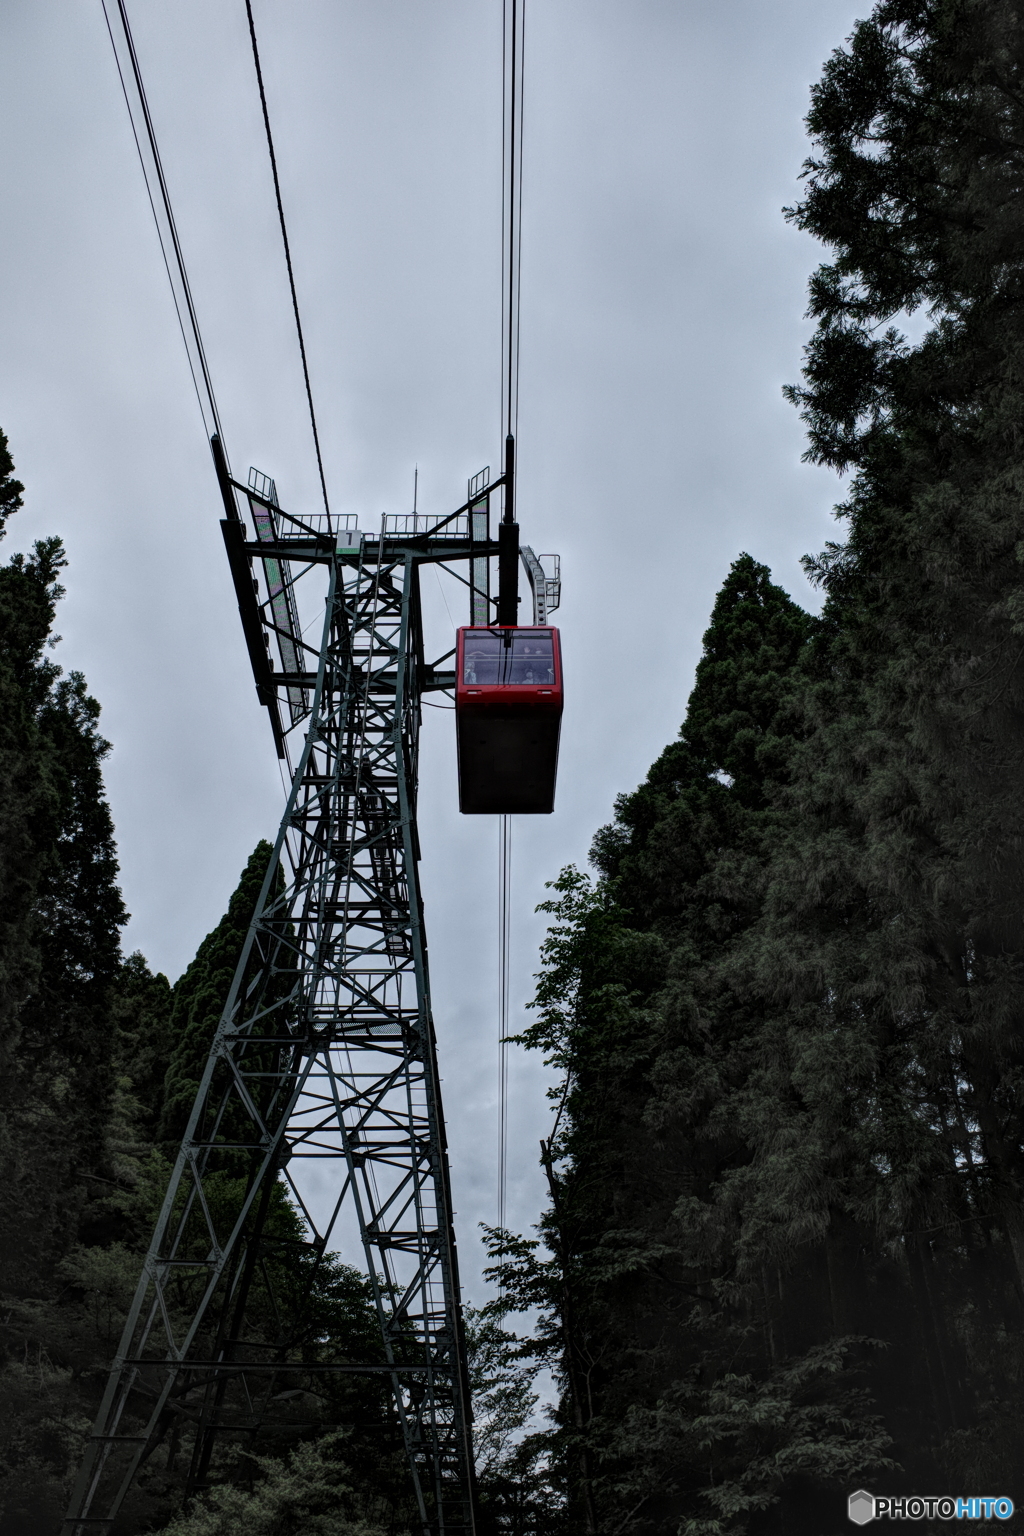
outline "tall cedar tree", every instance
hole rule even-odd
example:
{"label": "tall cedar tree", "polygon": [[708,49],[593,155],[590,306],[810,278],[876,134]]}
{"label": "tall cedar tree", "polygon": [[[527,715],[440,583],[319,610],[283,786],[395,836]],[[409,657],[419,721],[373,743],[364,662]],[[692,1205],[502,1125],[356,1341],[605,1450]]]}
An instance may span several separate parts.
{"label": "tall cedar tree", "polygon": [[228,998],[230,987],[273,851],[270,844],[262,839],[249,859],[239,883],[218,926],[203,940],[195,957],[175,987],[171,1028],[174,1044],[165,1081],[160,1133],[172,1155],[181,1139],[191,1111],[218,1023]]}
{"label": "tall cedar tree", "polygon": [[[99,709],[78,672],[65,676],[47,654],[65,560],[59,539],[46,539],[0,566],[0,1174],[4,1192],[0,1225],[0,1523],[5,1536],[38,1531],[58,1517],[64,1478],[81,1417],[81,1399],[72,1384],[74,1368],[88,1357],[78,1316],[54,1326],[58,1301],[68,1282],[62,1269],[111,1188],[108,1131],[118,1097],[118,1030],[114,1015],[120,980],[119,931],[125,915],[118,888],[112,824],[103,789],[101,763],[109,748],[96,731]],[[0,532],[22,501],[6,438],[0,433]]]}
{"label": "tall cedar tree", "polygon": [[[1020,1313],[1024,1264],[1021,983],[1024,822],[1019,791],[1024,744],[1024,515],[1022,511],[1024,16],[1012,3],[881,4],[827,64],[808,119],[819,150],[807,167],[808,195],[792,216],[835,250],[811,283],[815,334],[797,400],[809,425],[811,458],[852,472],[847,540],[808,565],[826,592],[825,610],[795,667],[782,721],[792,737],[765,783],[760,823],[716,824],[712,856],[695,820],[672,858],[674,808],[651,804],[659,769],[595,849],[606,883],[589,897],[567,882],[541,993],[570,1082],[563,1185],[548,1220],[551,1246],[573,1263],[575,1339],[555,1296],[552,1325],[571,1360],[599,1338],[603,1354],[590,1373],[591,1514],[581,1505],[579,1528],[725,1533],[843,1529],[842,1491],[870,1474],[876,1487],[1013,1485],[1024,1447]],[[630,997],[613,929],[641,915],[671,948],[662,972]],[[916,346],[899,331],[900,316],[925,305],[932,325]],[[636,1272],[615,1298],[616,1268],[587,1263],[614,1252]],[[717,752],[712,761],[731,800],[745,783]],[[671,901],[693,893],[700,921],[678,923]],[[632,1058],[612,1094],[611,1040]],[[723,730],[743,737],[742,713],[724,710]]]}
{"label": "tall cedar tree", "polygon": [[[841,1151],[845,1167],[827,1204],[837,1312],[862,1316],[887,1252],[913,1301],[920,1398],[885,1392],[902,1462],[930,1479],[1011,1482],[1024,1452],[1020,1309],[1024,1278],[1024,1120],[1021,1000],[1024,977],[1024,823],[1018,790],[1024,753],[1024,509],[1024,377],[1024,198],[1020,178],[1024,124],[1024,15],[1017,4],[881,4],[826,67],[808,117],[819,151],[807,167],[808,195],[792,216],[833,248],[834,258],[811,281],[812,312],[818,321],[801,389],[792,391],[810,428],[810,457],[852,472],[847,540],[810,565],[827,594],[820,651],[805,702],[809,728],[794,801],[804,834],[779,860],[761,976],[797,1012],[819,998],[812,1032],[818,1137]],[[924,306],[932,325],[916,347],[899,332],[900,315]]]}
{"label": "tall cedar tree", "polygon": [[[46,654],[65,560],[59,539],[38,541],[31,556],[15,555],[0,568],[0,1070],[0,1151],[5,1197],[0,1215],[0,1286],[31,1289],[75,1239],[76,1217],[89,1189],[82,1176],[97,1171],[103,1154],[103,1125],[112,1090],[113,1033],[109,1008],[119,965],[119,930],[126,916],[116,882],[117,867],[112,822],[103,790],[101,763],[109,748],[97,732],[99,709],[78,672],[66,676]],[[0,528],[21,503],[21,485],[15,480],[6,438],[0,434]]]}
{"label": "tall cedar tree", "polygon": [[794,752],[795,678],[816,626],[748,555],[740,557],[718,597],[680,740],[666,750],[639,791],[618,801],[616,823],[598,836],[593,855],[604,877],[596,891],[572,871],[561,878],[538,996],[542,1016],[524,1039],[546,1049],[566,1074],[567,1127],[551,1151],[552,1206],[542,1229],[552,1256],[545,1265],[515,1242],[505,1276],[510,1303],[545,1307],[540,1338],[565,1390],[558,1448],[574,1529],[707,1532],[745,1529],[749,1517],[771,1510],[787,1478],[813,1522],[822,1520],[818,1484],[866,1475],[886,1462],[887,1436],[877,1423],[854,1370],[868,1342],[847,1334],[817,1338],[804,1319],[805,1300],[791,1287],[792,1337],[782,1343],[778,1303],[767,1306],[766,1287],[779,1277],[744,1251],[743,1216],[757,1181],[752,1169],[773,1129],[783,1080],[778,1033],[764,999],[746,983],[738,957],[761,919],[771,856],[789,817],[777,804]]}

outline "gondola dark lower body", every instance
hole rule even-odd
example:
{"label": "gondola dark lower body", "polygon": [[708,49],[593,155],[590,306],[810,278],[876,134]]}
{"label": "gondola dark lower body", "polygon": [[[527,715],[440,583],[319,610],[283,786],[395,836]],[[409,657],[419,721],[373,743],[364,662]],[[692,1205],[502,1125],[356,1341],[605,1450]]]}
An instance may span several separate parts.
{"label": "gondola dark lower body", "polygon": [[498,704],[477,710],[461,709],[457,717],[460,811],[470,814],[550,814],[554,807],[561,711]]}

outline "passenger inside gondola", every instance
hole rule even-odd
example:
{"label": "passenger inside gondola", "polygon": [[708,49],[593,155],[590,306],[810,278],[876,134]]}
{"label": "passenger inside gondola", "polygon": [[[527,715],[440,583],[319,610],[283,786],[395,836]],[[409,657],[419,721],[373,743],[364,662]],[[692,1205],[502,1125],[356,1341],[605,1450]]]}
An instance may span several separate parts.
{"label": "passenger inside gondola", "polygon": [[507,632],[475,630],[468,632],[464,657],[463,680],[465,684],[479,686],[509,685],[544,686],[554,683],[554,666],[551,633],[532,631]]}
{"label": "passenger inside gondola", "polygon": [[499,683],[501,639],[497,633],[474,630],[469,632],[466,644],[464,664],[464,683],[474,685],[491,685]]}
{"label": "passenger inside gondola", "polygon": [[515,684],[541,686],[553,683],[554,675],[551,635],[527,634],[514,636],[510,673],[507,680]]}

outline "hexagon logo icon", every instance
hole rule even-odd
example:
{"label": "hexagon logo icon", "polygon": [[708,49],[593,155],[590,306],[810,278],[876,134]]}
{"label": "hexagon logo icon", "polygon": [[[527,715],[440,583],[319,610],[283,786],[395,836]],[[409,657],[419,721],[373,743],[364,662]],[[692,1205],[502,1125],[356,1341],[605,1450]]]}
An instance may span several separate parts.
{"label": "hexagon logo icon", "polygon": [[848,1519],[859,1526],[865,1524],[874,1519],[875,1511],[875,1505],[874,1496],[865,1490],[858,1490],[850,1495],[848,1499]]}

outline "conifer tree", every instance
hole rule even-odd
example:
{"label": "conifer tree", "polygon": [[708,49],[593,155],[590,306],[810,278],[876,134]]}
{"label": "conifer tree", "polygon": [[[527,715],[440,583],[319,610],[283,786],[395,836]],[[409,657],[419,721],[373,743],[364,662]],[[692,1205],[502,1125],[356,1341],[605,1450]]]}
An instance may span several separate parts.
{"label": "conifer tree", "polygon": [[160,1122],[160,1136],[173,1153],[188,1121],[217,1026],[219,1024],[273,850],[270,844],[262,839],[253,851],[221,921],[202,942],[193,961],[175,986],[170,1031],[175,1044],[168,1064]]}
{"label": "conifer tree", "polygon": [[[775,1120],[779,1043],[766,1002],[744,984],[740,955],[761,918],[772,852],[788,821],[778,802],[795,748],[796,689],[815,625],[748,555],[737,560],[716,603],[680,740],[665,751],[639,791],[618,801],[616,822],[596,839],[594,857],[604,877],[595,890],[573,871],[560,878],[538,997],[542,1017],[526,1036],[564,1070],[566,1124],[547,1161],[553,1199],[542,1230],[552,1257],[545,1261],[516,1241],[502,1238],[508,1303],[544,1308],[539,1343],[564,1384],[559,1450],[574,1531],[730,1531],[773,1506],[787,1478],[819,1486],[884,1465],[888,1438],[855,1374],[867,1343],[846,1332],[819,1343],[811,1333],[783,1344],[765,1298],[764,1254],[742,1238],[741,1215],[760,1136]],[[765,1223],[755,1209],[748,1226]]]}
{"label": "conifer tree", "polygon": [[[894,0],[880,5],[827,64],[808,121],[817,146],[796,220],[834,249],[810,288],[817,328],[796,400],[806,414],[812,458],[851,471],[847,539],[808,565],[827,598],[781,694],[758,804],[719,746],[706,762],[733,809],[724,820],[711,790],[688,779],[690,726],[595,846],[605,880],[591,896],[564,880],[535,1035],[569,1071],[561,1208],[583,1213],[570,1237],[579,1315],[598,1321],[591,1434],[599,1515],[619,1530],[659,1530],[680,1515],[687,1536],[776,1530],[817,1536],[842,1510],[826,1493],[873,1467],[874,1487],[1011,1481],[1024,1449],[1024,1363],[1018,1345],[1024,1254],[1020,1020],[1024,827],[1018,785],[1024,746],[1020,578],[1024,323],[1020,160],[1024,36],[1017,7],[999,0]],[[631,994],[615,928],[658,936],[665,958]],[[611,1044],[647,1050],[614,1096]],[[741,709],[720,712],[726,746],[750,748]],[[902,314],[925,305],[932,326],[916,345],[901,332]],[[552,1298],[555,1333],[567,1325]]]}
{"label": "conifer tree", "polygon": [[[0,564],[0,1166],[4,1195],[0,1211],[0,1493],[4,1536],[28,1536],[58,1522],[67,1457],[75,1451],[82,1408],[72,1369],[86,1364],[90,1326],[60,1314],[59,1298],[68,1283],[62,1268],[94,1213],[97,1196],[110,1184],[106,1125],[115,1097],[116,1028],[111,1014],[120,973],[119,930],[126,917],[117,886],[113,827],[102,784],[102,762],[108,748],[97,731],[98,708],[79,673],[65,674],[47,654],[65,560],[59,539],[50,538]],[[20,506],[23,488],[15,478],[7,440],[0,433],[0,531]]]}
{"label": "conifer tree", "polygon": [[135,1106],[134,1112],[140,1134],[150,1142],[155,1141],[164,1101],[165,1083],[174,1037],[172,1031],[172,1011],[174,992],[165,975],[151,973],[142,954],[136,951],[124,960],[119,974],[114,1007],[118,1041],[116,1056],[117,1072],[128,1082]]}
{"label": "conifer tree", "polygon": [[[103,791],[101,763],[109,748],[97,731],[99,709],[78,672],[65,676],[46,653],[57,602],[63,594],[58,578],[65,561],[59,539],[39,540],[30,556],[15,554],[0,570],[0,1068],[0,1160],[4,1169],[5,1199],[0,1220],[0,1280],[7,1285],[32,1287],[75,1238],[76,1215],[88,1191],[81,1175],[96,1171],[101,1160],[113,1045],[108,1009],[119,964],[119,930],[126,917],[116,882],[117,868],[111,817]],[[6,438],[0,437],[0,530],[22,503]]]}
{"label": "conifer tree", "polygon": [[[845,539],[810,566],[827,593],[822,648],[807,706],[812,725],[798,797],[806,839],[779,868],[765,980],[791,999],[827,996],[817,1048],[820,1122],[833,1143],[839,1126],[848,1151],[842,1210],[832,1220],[838,1272],[851,1279],[850,1251],[895,1251],[914,1300],[924,1408],[905,1435],[906,1452],[954,1469],[970,1462],[997,1480],[1018,1462],[1024,1443],[1021,1358],[1003,1342],[1017,1315],[1024,1276],[1024,1126],[1019,1089],[1024,822],[1015,786],[1024,749],[1024,680],[1019,633],[1024,315],[1019,157],[1024,37],[1015,5],[961,0],[955,4],[881,4],[826,67],[808,120],[819,150],[808,166],[808,194],[793,216],[834,250],[811,284],[817,326],[801,388],[792,392],[808,420],[811,457],[853,471]],[[901,333],[901,313],[925,306],[932,326],[916,346]],[[864,1280],[844,1300],[858,1303]]]}
{"label": "conifer tree", "polygon": [[[41,839],[51,840],[55,812],[54,797],[43,771],[32,693],[26,696],[25,683],[38,672],[58,593],[54,578],[31,587],[5,566],[1,580],[13,590],[0,607],[0,692],[4,706],[0,711],[0,902],[0,1065],[7,1071],[17,1037],[17,1015],[24,991],[37,971],[38,959],[30,938],[31,912],[39,879],[36,846]],[[0,538],[9,517],[21,507],[24,487],[16,479],[6,436],[0,433]]]}

